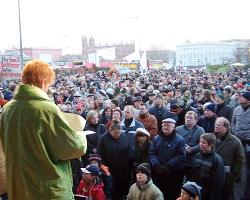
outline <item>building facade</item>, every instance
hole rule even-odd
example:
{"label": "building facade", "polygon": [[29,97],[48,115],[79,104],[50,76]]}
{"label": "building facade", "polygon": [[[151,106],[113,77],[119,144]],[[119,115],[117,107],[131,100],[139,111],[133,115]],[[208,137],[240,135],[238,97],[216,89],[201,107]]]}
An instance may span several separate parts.
{"label": "building facade", "polygon": [[88,61],[88,55],[94,53],[96,53],[98,49],[99,50],[108,48],[115,47],[115,58],[117,61],[121,61],[124,57],[130,54],[135,51],[135,43],[131,42],[132,43],[121,43],[123,42],[116,44],[96,45],[93,37],[90,37],[89,39],[85,36],[83,36],[82,39],[82,55],[83,61]]}
{"label": "building facade", "polygon": [[238,60],[237,57],[237,52],[239,52],[239,50],[246,49],[244,50],[249,49],[249,45],[250,41],[248,40],[222,40],[224,41],[212,42],[187,43],[179,45],[178,45],[176,49],[176,66],[191,67],[200,67],[210,65],[217,65],[228,64],[241,61],[244,62],[248,62],[244,59]]}
{"label": "building facade", "polygon": [[[41,59],[45,61],[46,62],[51,63],[59,60],[62,55],[62,49],[58,49],[42,48],[23,48],[23,55],[24,53],[25,57],[29,57],[31,59]],[[12,55],[18,55],[20,54],[20,50],[18,49],[10,49],[5,51],[5,54]]]}

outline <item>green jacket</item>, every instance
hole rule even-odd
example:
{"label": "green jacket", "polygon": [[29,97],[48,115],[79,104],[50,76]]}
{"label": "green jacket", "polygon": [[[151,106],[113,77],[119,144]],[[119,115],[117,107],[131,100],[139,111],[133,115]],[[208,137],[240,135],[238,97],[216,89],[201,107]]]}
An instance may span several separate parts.
{"label": "green jacket", "polygon": [[69,160],[75,158],[82,156],[86,151],[87,143],[85,138],[79,135],[70,128],[63,117],[59,108],[52,102],[44,91],[34,86],[28,85],[21,85],[17,90],[13,100],[7,103],[4,107],[1,121],[0,136],[6,158],[7,180],[7,191],[10,200],[68,200],[73,199],[72,186],[72,174]]}
{"label": "green jacket", "polygon": [[217,142],[216,147],[216,151],[222,158],[224,162],[224,166],[229,166],[230,170],[227,172],[225,167],[225,184],[228,185],[232,185],[235,181],[239,181],[241,176],[244,160],[245,156],[243,147],[241,141],[235,136],[228,132],[224,140],[222,141],[218,139]]}
{"label": "green jacket", "polygon": [[129,193],[127,196],[127,200],[164,200],[164,198],[162,193],[153,183],[151,179],[146,185],[142,186],[142,188],[139,188],[135,182],[130,188]]}

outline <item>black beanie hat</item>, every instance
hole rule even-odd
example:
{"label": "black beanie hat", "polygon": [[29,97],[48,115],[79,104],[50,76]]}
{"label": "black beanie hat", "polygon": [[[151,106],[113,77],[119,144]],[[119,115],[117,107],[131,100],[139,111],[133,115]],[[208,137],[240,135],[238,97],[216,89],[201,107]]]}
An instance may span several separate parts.
{"label": "black beanie hat", "polygon": [[151,177],[151,172],[150,165],[147,163],[143,163],[139,165],[136,170],[137,174],[139,172],[141,172],[147,175],[147,177]]}

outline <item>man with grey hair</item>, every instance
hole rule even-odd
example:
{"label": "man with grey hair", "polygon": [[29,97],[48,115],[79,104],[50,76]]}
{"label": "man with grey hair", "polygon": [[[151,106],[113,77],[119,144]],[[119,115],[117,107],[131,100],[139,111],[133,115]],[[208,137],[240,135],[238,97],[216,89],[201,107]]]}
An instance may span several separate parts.
{"label": "man with grey hair", "polygon": [[250,198],[250,189],[249,191],[250,185],[250,91],[246,91],[242,93],[240,98],[239,99],[240,106],[236,107],[234,110],[231,125],[231,129],[232,133],[236,135],[241,141],[243,145],[245,150],[246,166],[246,182],[244,200],[249,200]]}
{"label": "man with grey hair", "polygon": [[222,158],[224,162],[225,176],[225,183],[223,189],[223,195],[224,193],[223,199],[227,200],[231,200],[234,199],[234,184],[239,181],[241,176],[244,160],[244,150],[241,141],[235,136],[230,133],[230,123],[226,118],[222,117],[218,117],[215,122],[215,130],[214,132],[217,138],[216,151]]}

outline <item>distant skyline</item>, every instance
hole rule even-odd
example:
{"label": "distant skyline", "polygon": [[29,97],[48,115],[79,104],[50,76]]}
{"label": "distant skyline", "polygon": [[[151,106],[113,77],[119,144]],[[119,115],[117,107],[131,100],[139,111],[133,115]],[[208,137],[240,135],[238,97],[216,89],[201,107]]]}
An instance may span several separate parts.
{"label": "distant skyline", "polygon": [[[141,49],[149,48],[153,45],[160,46],[170,49],[175,49],[176,45],[181,44],[188,40],[192,42],[231,39],[250,39],[249,13],[248,9],[250,4],[249,0],[239,0],[235,1],[221,0],[174,0],[156,0],[152,1],[146,0],[129,0],[125,1],[117,0],[93,0],[89,1],[77,0],[20,0],[21,8],[22,31],[23,47],[36,47],[63,48],[63,54],[70,53],[81,53],[81,36],[86,35],[87,37],[94,36],[96,44],[125,42],[129,42],[134,40],[139,42]],[[0,50],[13,47],[19,47],[19,36],[17,0],[10,0],[6,1],[2,0],[0,3],[0,20],[1,24],[0,39]]]}

